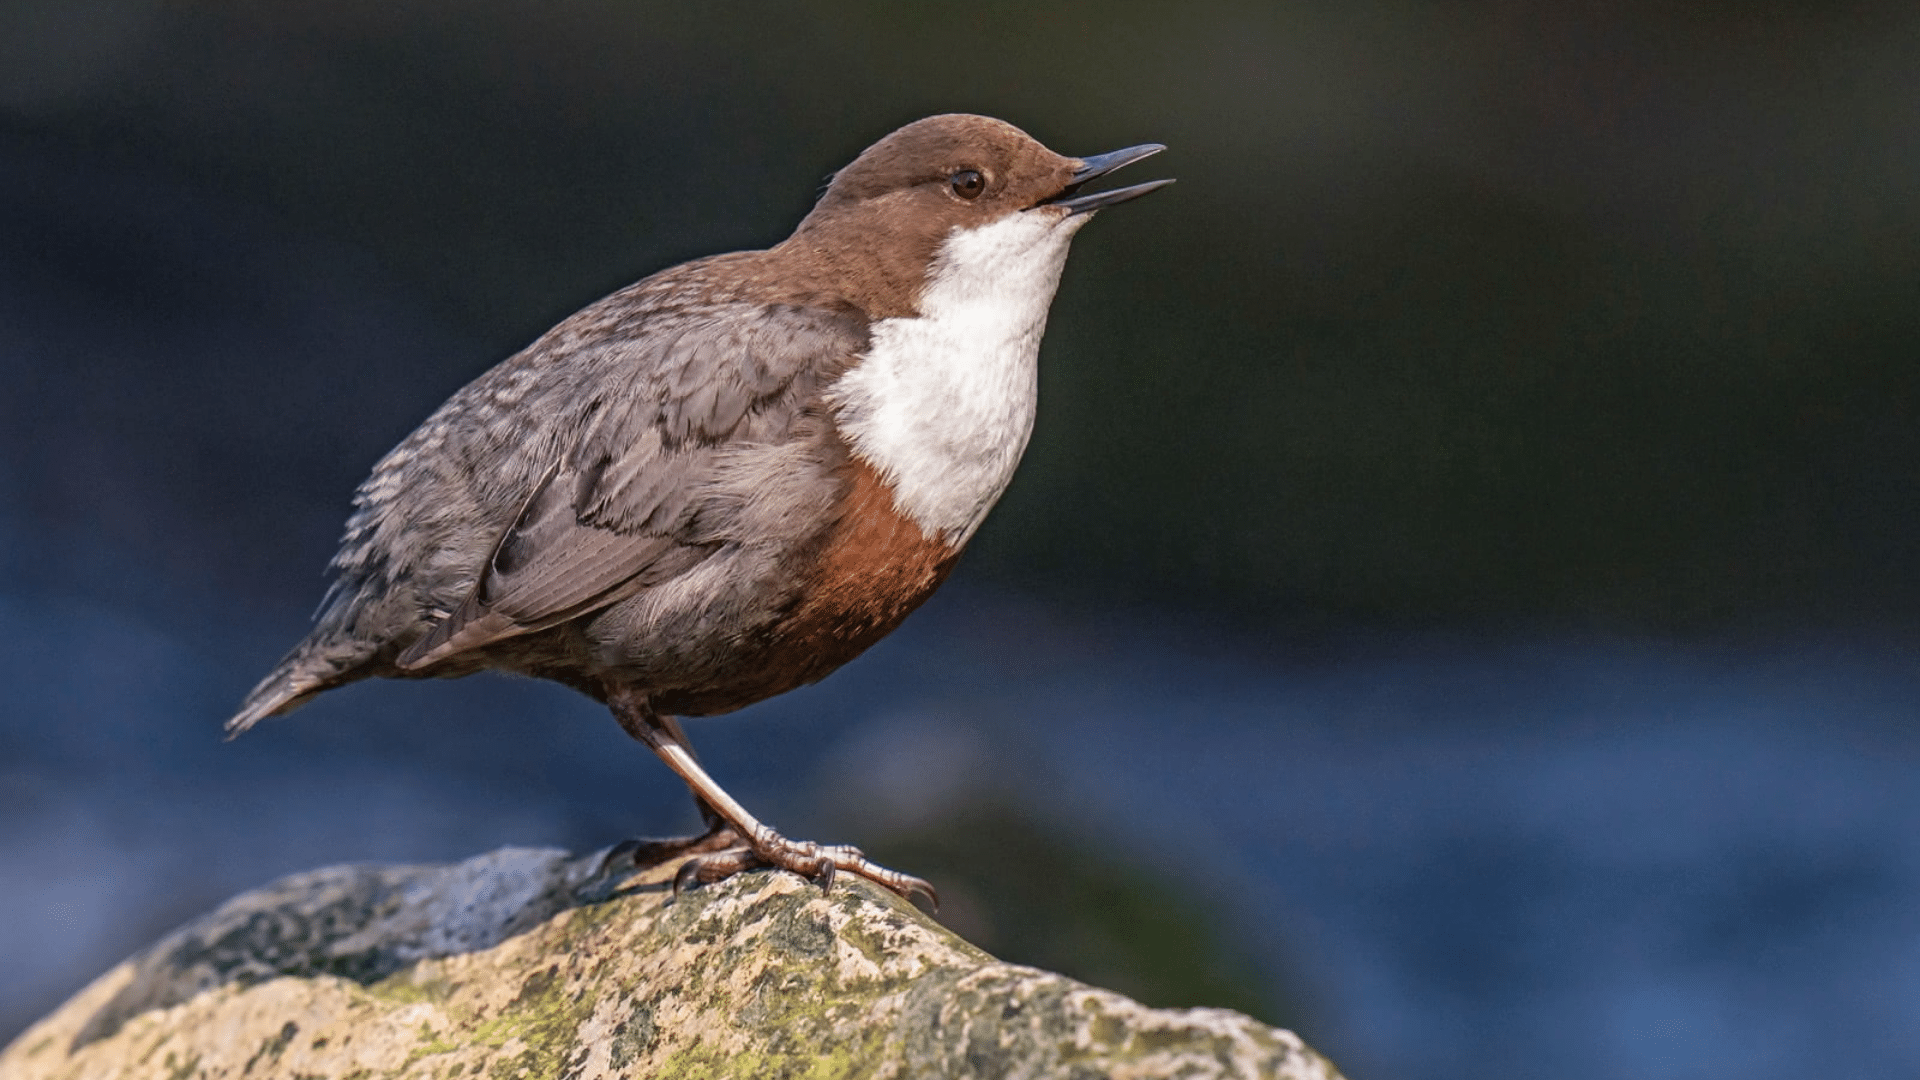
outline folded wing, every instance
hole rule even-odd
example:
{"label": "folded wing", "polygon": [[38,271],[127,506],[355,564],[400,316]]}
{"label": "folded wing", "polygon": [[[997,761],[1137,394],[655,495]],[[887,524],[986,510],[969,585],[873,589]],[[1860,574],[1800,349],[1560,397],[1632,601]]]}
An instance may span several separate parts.
{"label": "folded wing", "polygon": [[573,396],[576,423],[497,540],[465,601],[397,657],[402,669],[422,668],[464,651],[549,627],[611,605],[681,574],[710,556],[719,544],[696,526],[721,455],[732,446],[787,438],[798,412],[812,405],[823,373],[844,366],[866,345],[860,323],[849,312],[787,305],[729,304],[663,314],[593,343],[590,356],[571,361],[591,378],[590,392]]}

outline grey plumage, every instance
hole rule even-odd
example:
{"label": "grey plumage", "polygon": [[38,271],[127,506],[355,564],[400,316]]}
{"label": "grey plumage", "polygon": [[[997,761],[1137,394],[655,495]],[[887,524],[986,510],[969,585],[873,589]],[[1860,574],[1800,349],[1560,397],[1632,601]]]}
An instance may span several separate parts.
{"label": "grey plumage", "polygon": [[461,390],[379,463],[359,490],[314,629],[247,698],[227,729],[235,734],[326,689],[370,676],[460,675],[489,666],[554,677],[598,696],[597,673],[612,672],[667,689],[716,677],[720,655],[776,613],[796,587],[786,558],[830,525],[844,451],[822,416],[821,388],[865,347],[865,322],[851,306],[815,296],[803,303],[772,303],[717,294],[711,269],[734,255],[678,266],[592,304]]}

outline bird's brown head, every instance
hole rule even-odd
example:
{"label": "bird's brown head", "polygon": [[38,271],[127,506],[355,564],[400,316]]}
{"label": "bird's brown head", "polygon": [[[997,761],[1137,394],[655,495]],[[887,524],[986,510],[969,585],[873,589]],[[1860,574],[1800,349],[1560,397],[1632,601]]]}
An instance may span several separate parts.
{"label": "bird's brown head", "polygon": [[1033,214],[1073,231],[1088,212],[1144,194],[1171,181],[1157,181],[1093,195],[1078,195],[1080,186],[1127,163],[1163,149],[1154,143],[1085,159],[1060,155],[1005,121],[978,115],[944,114],[913,122],[880,140],[835,174],[816,206],[782,247],[830,271],[848,296],[875,316],[911,314],[923,279],[942,243],[957,231],[983,227],[1015,214]]}
{"label": "bird's brown head", "polygon": [[1056,194],[1070,184],[1076,161],[1053,152],[1011,124],[984,116],[950,114],[921,119],[886,136],[836,173],[814,212],[814,217],[832,217],[847,213],[872,214],[899,207],[940,231],[1022,210]]}

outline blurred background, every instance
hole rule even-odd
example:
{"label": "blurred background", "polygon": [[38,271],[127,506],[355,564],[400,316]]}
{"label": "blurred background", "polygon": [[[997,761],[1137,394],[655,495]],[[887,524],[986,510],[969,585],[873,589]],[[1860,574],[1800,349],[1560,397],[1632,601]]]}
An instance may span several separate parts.
{"label": "blurred background", "polygon": [[350,687],[230,745],[218,740],[231,706],[303,631],[354,487],[370,464],[458,386],[602,293],[684,258],[783,238],[831,171],[895,125],[941,110],[995,113],[1072,155],[1158,140],[1172,148],[1128,177],[1178,176],[1175,188],[1103,216],[1076,244],[1043,353],[1041,420],[1020,475],[950,585],[901,632],[822,685],[690,729],[718,776],[789,834],[853,841],[940,884],[948,922],[988,949],[1170,1005],[1228,1005],[1295,1028],[1358,1077],[1911,1077],[1920,1067],[1920,565],[1920,289],[1920,10],[1894,1],[1577,4],[1379,0],[1266,4],[656,5],[585,1],[5,0],[0,26],[0,1040],[163,930],[243,888],[329,861],[454,859],[506,843],[586,848],[695,825],[679,785],[590,702],[559,687],[497,678]]}

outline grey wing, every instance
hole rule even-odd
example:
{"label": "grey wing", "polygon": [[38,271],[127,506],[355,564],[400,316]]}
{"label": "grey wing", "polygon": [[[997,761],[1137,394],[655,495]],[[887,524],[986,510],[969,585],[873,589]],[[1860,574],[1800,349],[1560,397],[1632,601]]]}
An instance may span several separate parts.
{"label": "grey wing", "polygon": [[687,571],[710,555],[721,542],[699,524],[720,452],[745,440],[780,440],[797,412],[812,404],[822,372],[848,363],[866,344],[851,313],[778,305],[733,305],[703,311],[672,330],[656,327],[638,339],[604,341],[595,348],[614,361],[582,366],[592,386],[580,386],[577,437],[562,442],[557,455],[501,534],[465,601],[398,656],[398,666],[412,671],[493,642],[547,628],[618,602]]}

